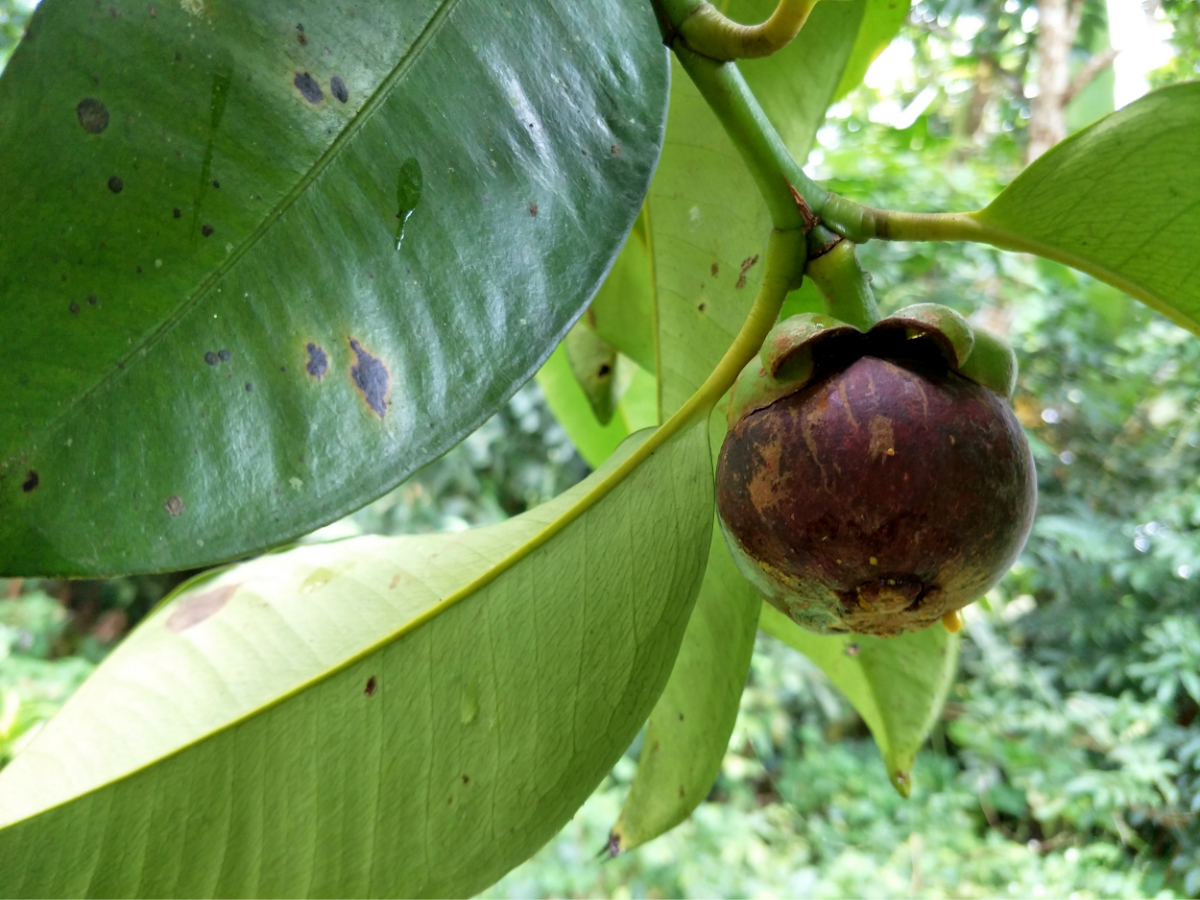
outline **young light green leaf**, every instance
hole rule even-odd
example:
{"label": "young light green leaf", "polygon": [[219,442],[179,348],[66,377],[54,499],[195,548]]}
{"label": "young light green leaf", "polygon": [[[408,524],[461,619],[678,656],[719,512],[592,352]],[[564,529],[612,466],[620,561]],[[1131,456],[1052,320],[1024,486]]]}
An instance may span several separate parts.
{"label": "young light green leaf", "polygon": [[[703,574],[713,515],[709,453],[704,428],[697,422],[648,454],[645,432],[626,443],[605,468],[561,497],[507,523],[467,532],[305,546],[238,566],[176,598],[132,633],[0,778],[0,893],[11,896],[471,896],[525,858],[565,823],[631,742],[666,681]],[[642,461],[622,479],[619,465]]]}
{"label": "young light green leaf", "polygon": [[424,0],[347,9],[335,4],[310,4],[301,15],[279,4],[178,2],[110,16],[73,0],[41,2],[0,83],[0,329],[9,338],[0,392],[0,572],[71,575],[192,567],[235,557],[308,531],[379,495],[469,433],[535,372],[598,287],[642,203],[661,140],[668,86],[665,51],[646,0],[529,0],[517,15],[491,0]]}
{"label": "young light green leaf", "polygon": [[647,228],[643,212],[638,218],[604,283],[589,307],[586,320],[602,338],[635,361],[648,372],[656,372],[653,288]]}
{"label": "young light green leaf", "polygon": [[912,790],[912,769],[917,753],[937,721],[957,668],[958,636],[939,626],[893,638],[882,638],[862,635],[822,636],[803,630],[777,609],[763,602],[760,626],[765,632],[791,646],[813,661],[851,702],[869,728],[880,749],[892,783],[904,797]]}
{"label": "young light green leaf", "polygon": [[850,54],[833,97],[834,101],[843,98],[860,84],[871,64],[896,37],[908,14],[912,0],[867,0],[860,27]]}
{"label": "young light green leaf", "polygon": [[966,218],[982,226],[979,238],[1001,246],[1033,252],[1088,272],[1142,301],[1197,334],[1200,330],[1200,184],[1200,83],[1189,82],[1158,89],[1065,140],[1032,163],[989,207]]}
{"label": "young light green leaf", "polygon": [[574,444],[581,457],[593,468],[600,466],[626,437],[638,430],[658,424],[657,411],[657,390],[654,377],[626,357],[617,356],[618,379],[623,385],[615,414],[607,423],[601,423],[569,364],[565,346],[561,344],[535,376],[548,405]]}
{"label": "young light green leaf", "polygon": [[603,425],[611,420],[617,401],[615,379],[618,353],[615,348],[598,335],[585,321],[580,320],[571,329],[562,342],[571,370],[584,393],[597,420]]}
{"label": "young light green leaf", "polygon": [[708,794],[721,767],[737,717],[740,698],[745,685],[758,626],[760,599],[734,566],[718,527],[714,525],[708,567],[670,678],[649,719],[635,778],[610,837],[610,853],[633,849],[661,835],[686,819]]}

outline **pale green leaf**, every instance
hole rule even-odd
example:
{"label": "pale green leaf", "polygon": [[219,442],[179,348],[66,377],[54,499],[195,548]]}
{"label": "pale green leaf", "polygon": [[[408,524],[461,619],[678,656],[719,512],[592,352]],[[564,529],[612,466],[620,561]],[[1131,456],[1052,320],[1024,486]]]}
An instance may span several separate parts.
{"label": "pale green leaf", "polygon": [[906,797],[912,789],[912,768],[917,754],[937,720],[957,669],[958,637],[939,626],[891,638],[857,635],[822,636],[803,630],[782,613],[764,601],[760,626],[764,631],[791,646],[813,661],[849,700],[869,728],[878,745],[893,784]]}
{"label": "pale green leaf", "polygon": [[610,847],[613,853],[632,849],[655,838],[681,823],[706,798],[720,769],[737,717],[741,695],[746,683],[759,617],[760,599],[734,566],[719,528],[714,526],[708,567],[671,676],[648,721],[635,779],[612,831]]}
{"label": "pale green leaf", "polygon": [[1001,246],[1033,252],[1083,270],[1134,296],[1193,332],[1200,333],[1200,145],[1200,82],[1189,82],[1158,89],[1070,137],[1036,160],[985,209],[969,217],[982,226],[978,237]]}
{"label": "pale green leaf", "polygon": [[[678,408],[699,386],[730,346],[752,303],[763,268],[763,256],[771,227],[765,204],[733,144],[681,67],[673,64],[670,110],[662,156],[647,199],[645,213],[657,311],[660,394],[664,416]],[[738,63],[746,79],[793,154],[804,161],[855,40],[866,0],[819,3],[795,41],[773,57]],[[775,3],[746,0],[731,4],[726,13],[741,22],[761,21],[769,15]]]}
{"label": "pale green leaf", "polygon": [[[699,422],[648,454],[644,434],[627,442],[604,469],[561,497],[506,523],[473,531],[309,546],[255,560],[199,584],[151,616],[108,658],[0,778],[0,894],[22,896],[449,896],[475,893],[533,852],[563,825],[627,747],[665,684],[704,570],[713,514],[709,447]],[[622,481],[610,477],[620,460],[640,460]]]}

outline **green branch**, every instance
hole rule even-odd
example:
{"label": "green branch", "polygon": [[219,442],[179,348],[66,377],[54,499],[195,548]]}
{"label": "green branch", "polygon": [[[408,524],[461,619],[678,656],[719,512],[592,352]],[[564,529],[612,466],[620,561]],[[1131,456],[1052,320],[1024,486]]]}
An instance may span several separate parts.
{"label": "green branch", "polygon": [[745,25],[730,20],[710,3],[705,2],[693,7],[680,22],[678,31],[688,48],[698,53],[716,60],[727,61],[744,58],[756,58],[771,55],[789,44],[795,38],[818,0],[779,0],[776,9],[766,21],[756,25]]}

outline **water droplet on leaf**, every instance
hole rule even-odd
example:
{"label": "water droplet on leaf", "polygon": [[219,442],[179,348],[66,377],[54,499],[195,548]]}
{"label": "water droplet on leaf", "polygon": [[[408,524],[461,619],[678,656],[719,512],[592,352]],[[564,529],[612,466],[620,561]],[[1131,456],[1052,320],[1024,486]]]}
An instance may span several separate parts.
{"label": "water droplet on leaf", "polygon": [[398,223],[396,235],[396,250],[400,250],[403,238],[405,225],[420,201],[423,188],[423,174],[416,157],[408,157],[400,167],[397,187]]}

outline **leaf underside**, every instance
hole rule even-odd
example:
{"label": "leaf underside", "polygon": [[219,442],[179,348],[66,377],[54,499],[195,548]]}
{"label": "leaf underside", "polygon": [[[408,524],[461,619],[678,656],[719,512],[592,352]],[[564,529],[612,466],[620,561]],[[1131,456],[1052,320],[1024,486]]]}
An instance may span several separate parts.
{"label": "leaf underside", "polygon": [[994,243],[1043,255],[1087,272],[1129,293],[1193,332],[1200,332],[1200,183],[1200,82],[1188,82],[1159,89],[1068,138],[1032,163],[986,208],[973,216],[995,235]]}
{"label": "leaf underside", "polygon": [[85,0],[45,0],[0,82],[0,331],[6,338],[0,409],[0,573],[88,575],[201,566],[274,545],[317,527],[379,495],[473,430],[537,369],[595,291],[635,217],[659,152],[668,86],[666,58],[649,5],[639,0],[529,0],[517,14],[489,0],[430,0],[361,6],[188,2],[110,11]]}
{"label": "leaf underside", "polygon": [[453,896],[474,894],[528,856],[566,822],[633,739],[668,676],[703,572],[712,522],[711,468],[704,429],[696,425],[668,440],[603,497],[596,486],[645,439],[645,432],[626,442],[604,469],[558,499],[500,525],[453,534],[358,539],[266,556],[199,584],[150,617],[116,650],[0,778],[0,892],[6,896]]}

